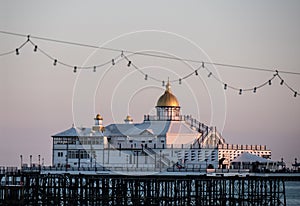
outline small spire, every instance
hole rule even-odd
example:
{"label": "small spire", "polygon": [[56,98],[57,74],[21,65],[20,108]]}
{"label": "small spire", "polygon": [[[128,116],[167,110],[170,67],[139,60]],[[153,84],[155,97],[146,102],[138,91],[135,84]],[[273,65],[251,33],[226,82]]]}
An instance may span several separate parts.
{"label": "small spire", "polygon": [[127,115],[124,121],[126,122],[124,123],[131,124],[133,123],[133,120],[131,116],[129,115]]}
{"label": "small spire", "polygon": [[169,77],[168,76],[168,81],[166,85],[166,91],[170,91],[168,92],[172,91],[170,90],[171,86],[169,81]]}

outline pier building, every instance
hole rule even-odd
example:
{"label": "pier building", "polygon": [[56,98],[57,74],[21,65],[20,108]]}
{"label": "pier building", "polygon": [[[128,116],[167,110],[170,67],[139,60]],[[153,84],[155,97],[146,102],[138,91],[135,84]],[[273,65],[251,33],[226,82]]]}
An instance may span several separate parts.
{"label": "pier building", "polygon": [[267,149],[265,145],[248,145],[228,144],[216,127],[207,125],[195,119],[190,115],[182,115],[180,105],[176,96],[172,93],[170,84],[168,81],[165,91],[158,99],[156,106],[156,116],[144,115],[144,120],[140,123],[135,123],[129,114],[124,120],[124,123],[115,123],[103,126],[103,117],[98,113],[94,119],[95,123],[90,128],[73,126],[65,131],[56,134],[52,136],[53,140],[52,163],[54,167],[97,167],[102,166],[108,168],[123,168],[128,167],[161,169],[173,167],[189,167],[202,169],[213,168],[230,168],[233,160],[240,155],[246,152],[267,159],[271,159],[271,151]]}

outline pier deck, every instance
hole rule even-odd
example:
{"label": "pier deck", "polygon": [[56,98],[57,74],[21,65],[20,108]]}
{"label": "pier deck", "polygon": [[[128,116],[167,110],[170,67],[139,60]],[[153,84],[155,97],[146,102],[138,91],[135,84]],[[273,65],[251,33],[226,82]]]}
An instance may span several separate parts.
{"label": "pier deck", "polygon": [[[285,185],[285,181],[289,179],[289,176],[270,174],[231,175],[192,173],[165,172],[147,175],[123,175],[104,171],[96,173],[81,173],[73,174],[66,171],[62,172],[30,171],[18,171],[16,172],[6,172],[0,174],[1,185],[0,186],[0,205],[74,205],[286,205]],[[299,179],[299,175],[294,177]]]}

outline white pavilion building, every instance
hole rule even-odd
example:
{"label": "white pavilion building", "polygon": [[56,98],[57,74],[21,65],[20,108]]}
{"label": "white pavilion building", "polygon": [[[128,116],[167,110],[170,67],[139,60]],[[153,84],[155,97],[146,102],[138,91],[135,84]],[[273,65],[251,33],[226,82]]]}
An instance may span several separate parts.
{"label": "white pavilion building", "polygon": [[73,127],[67,130],[52,136],[53,140],[52,163],[54,167],[92,167],[121,168],[131,167],[140,168],[168,168],[173,167],[214,168],[229,168],[230,162],[242,153],[247,152],[268,159],[271,157],[271,151],[267,150],[266,146],[258,145],[237,145],[227,144],[224,139],[215,127],[210,127],[200,122],[188,115],[181,115],[180,110],[180,105],[176,97],[171,91],[169,82],[168,81],[164,94],[158,99],[156,107],[157,116],[144,115],[144,122],[135,124],[130,116],[125,117],[124,123],[103,126],[103,119],[99,113],[95,118],[95,124],[91,128]]}

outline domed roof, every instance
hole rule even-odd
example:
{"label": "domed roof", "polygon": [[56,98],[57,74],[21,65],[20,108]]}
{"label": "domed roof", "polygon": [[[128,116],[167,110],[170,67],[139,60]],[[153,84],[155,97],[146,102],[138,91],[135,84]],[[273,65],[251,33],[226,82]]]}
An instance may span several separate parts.
{"label": "domed roof", "polygon": [[132,117],[129,115],[127,115],[125,121],[133,121]]}
{"label": "domed roof", "polygon": [[172,93],[170,89],[170,84],[168,80],[168,84],[167,82],[165,93],[158,99],[157,103],[157,107],[179,107],[179,103],[176,97]]}
{"label": "domed roof", "polygon": [[97,114],[95,118],[95,120],[103,120],[102,116],[99,114]]}

